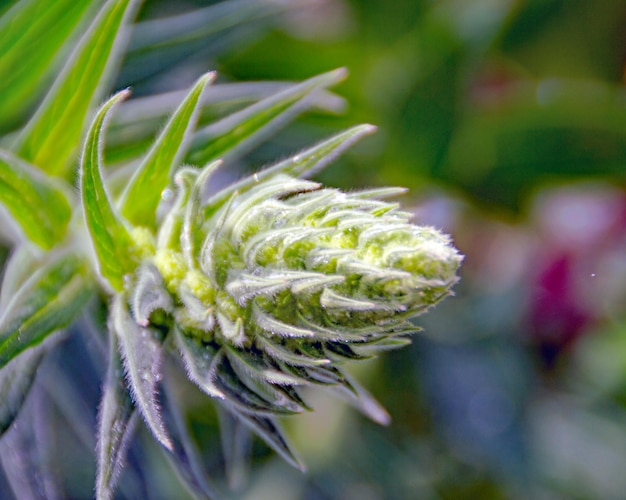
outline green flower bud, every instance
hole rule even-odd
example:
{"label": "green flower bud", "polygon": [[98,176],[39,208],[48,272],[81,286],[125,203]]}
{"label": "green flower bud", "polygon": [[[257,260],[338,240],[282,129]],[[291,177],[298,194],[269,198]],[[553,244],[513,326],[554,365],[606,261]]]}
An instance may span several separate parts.
{"label": "green flower bud", "polygon": [[[419,329],[409,321],[451,293],[462,258],[444,235],[432,228],[412,225],[409,214],[382,199],[399,191],[394,188],[351,193],[322,187],[319,183],[279,175],[258,184],[217,207],[202,205],[202,190],[214,166],[201,170],[183,169],[176,175],[177,199],[165,217],[158,235],[154,261],[140,272],[133,299],[136,320],[145,324],[153,310],[161,308],[170,312],[179,345],[191,376],[209,395],[220,397],[244,414],[291,413],[307,408],[295,387],[307,384],[339,386],[358,396],[353,384],[339,371],[342,361],[364,359],[374,352],[407,344],[407,335]],[[155,282],[164,291],[155,294]]]}

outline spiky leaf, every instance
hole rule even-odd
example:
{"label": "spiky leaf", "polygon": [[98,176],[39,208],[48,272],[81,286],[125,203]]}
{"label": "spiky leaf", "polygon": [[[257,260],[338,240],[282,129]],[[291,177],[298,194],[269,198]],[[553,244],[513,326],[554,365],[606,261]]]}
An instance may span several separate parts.
{"label": "spiky leaf", "polygon": [[124,24],[132,17],[139,0],[109,0],[104,6],[84,37],[68,60],[63,70],[43,103],[21,134],[14,148],[23,159],[40,167],[45,171],[56,175],[65,173],[69,161],[78,144],[87,114],[101,90],[108,74],[119,58],[122,41],[121,31]]}
{"label": "spiky leaf", "polygon": [[163,423],[159,404],[157,399],[158,385],[161,375],[162,343],[158,333],[153,329],[139,326],[132,317],[125,302],[124,296],[119,295],[114,298],[111,310],[110,325],[118,337],[127,378],[135,403],[139,408],[146,423],[156,439],[166,448],[171,450],[173,445]]}
{"label": "spiky leaf", "polygon": [[239,181],[222,190],[210,198],[206,203],[205,216],[209,216],[236,192],[240,194],[247,191],[264,180],[283,174],[295,177],[306,175],[311,175],[318,172],[333,160],[363,137],[374,132],[377,128],[369,124],[365,124],[351,128],[324,141],[315,147],[305,150],[298,154]]}
{"label": "spiky leaf", "polygon": [[148,153],[145,157],[122,195],[121,212],[131,223],[153,228],[156,221],[156,210],[160,201],[162,192],[169,184],[172,172],[180,159],[185,153],[197,117],[200,99],[205,88],[215,77],[215,73],[207,73],[200,78],[168,122],[165,128]]}
{"label": "spiky leaf", "polygon": [[230,157],[262,139],[288,121],[305,107],[305,98],[314,91],[335,84],[346,76],[346,70],[339,69],[315,77],[276,94],[204,128],[197,133],[193,144],[193,148],[187,159],[192,163],[201,165],[220,158]]}
{"label": "spiky leaf", "polygon": [[132,435],[138,415],[124,380],[124,373],[118,349],[117,339],[113,334],[110,338],[109,364],[105,381],[99,415],[97,450],[97,465],[96,496],[97,500],[107,500],[112,498],[119,474],[125,461],[126,447]]}
{"label": "spiky leaf", "polygon": [[128,96],[129,92],[125,90],[115,95],[104,104],[98,112],[88,132],[84,145],[80,169],[80,180],[81,200],[86,223],[96,255],[99,270],[101,275],[110,285],[114,290],[121,291],[124,287],[124,276],[135,268],[132,255],[128,250],[134,247],[129,231],[113,206],[102,179],[102,138],[108,116],[115,105]]}

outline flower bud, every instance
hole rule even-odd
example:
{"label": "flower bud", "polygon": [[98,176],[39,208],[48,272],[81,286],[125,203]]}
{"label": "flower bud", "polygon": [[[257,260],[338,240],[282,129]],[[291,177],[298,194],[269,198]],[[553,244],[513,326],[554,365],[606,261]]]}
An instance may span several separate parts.
{"label": "flower bud", "polygon": [[[212,358],[202,377],[206,392],[222,398],[248,413],[291,413],[307,408],[294,387],[306,384],[338,385],[354,389],[338,368],[343,361],[365,359],[372,351],[404,345],[407,335],[419,329],[409,321],[451,293],[462,258],[446,236],[432,228],[412,225],[409,214],[381,198],[399,191],[393,189],[346,193],[313,182],[280,175],[262,182],[240,194],[235,193],[215,211],[202,206],[201,194],[209,169],[201,173],[186,168],[177,174],[178,198],[161,225],[154,264],[173,299],[172,311],[181,349],[186,350],[189,372],[200,352]],[[194,341],[193,354],[187,349]]]}

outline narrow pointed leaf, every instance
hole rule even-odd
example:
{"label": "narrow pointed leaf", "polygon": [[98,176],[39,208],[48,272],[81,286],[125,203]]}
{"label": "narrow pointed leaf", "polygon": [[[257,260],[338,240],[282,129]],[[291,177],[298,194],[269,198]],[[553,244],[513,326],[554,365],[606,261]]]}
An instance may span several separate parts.
{"label": "narrow pointed leaf", "polygon": [[267,444],[283,457],[289,464],[304,472],[306,468],[294,451],[283,431],[274,417],[258,415],[251,415],[237,412],[236,416],[252,429]]}
{"label": "narrow pointed leaf", "polygon": [[49,249],[57,243],[64,237],[71,215],[71,207],[66,194],[59,183],[7,152],[0,150],[0,201],[11,215],[12,220],[17,223],[27,239],[45,249]]}
{"label": "narrow pointed leaf", "polygon": [[122,356],[127,378],[135,403],[140,410],[148,427],[159,442],[170,451],[173,446],[164,426],[157,397],[158,393],[158,384],[161,377],[162,342],[155,331],[139,326],[132,317],[127,307],[123,296],[119,295],[114,298],[111,314],[111,325],[119,339]]}
{"label": "narrow pointed leaf", "polygon": [[80,172],[80,182],[81,198],[85,220],[97,258],[98,267],[101,275],[111,286],[116,292],[124,289],[124,275],[132,271],[134,267],[130,250],[134,247],[130,234],[124,223],[113,206],[104,185],[102,177],[102,151],[103,135],[108,116],[115,105],[128,95],[128,91],[121,91],[104,104],[97,114],[89,130],[86,138],[81,161]]}
{"label": "narrow pointed leaf", "polygon": [[229,186],[210,198],[206,203],[205,214],[208,217],[231,196],[233,192],[244,193],[262,181],[280,175],[288,175],[293,177],[308,176],[318,172],[363,137],[374,132],[377,128],[372,125],[365,124],[354,127],[332,137],[312,148],[306,150],[284,161],[263,170],[251,176],[245,178]]}
{"label": "narrow pointed leaf", "polygon": [[10,427],[22,406],[35,378],[36,373],[44,354],[48,350],[43,344],[25,352],[20,356],[14,359],[0,370],[0,436]]}
{"label": "narrow pointed leaf", "polygon": [[199,165],[221,158],[225,158],[242,151],[261,140],[290,120],[304,108],[309,103],[305,98],[314,91],[332,85],[345,77],[346,73],[345,69],[338,69],[312,78],[248,107],[198,131],[194,140],[192,150],[187,158],[190,162]]}
{"label": "narrow pointed leaf", "polygon": [[173,450],[168,450],[167,457],[179,476],[189,489],[198,498],[209,500],[219,497],[207,478],[205,472],[206,467],[202,462],[202,458],[199,454],[191,436],[189,427],[186,422],[181,408],[181,404],[176,398],[170,384],[165,383],[165,393],[164,416],[173,444]]}
{"label": "narrow pointed leaf", "polygon": [[43,267],[25,282],[10,302],[0,318],[0,368],[5,366],[8,362],[23,351],[39,344],[48,336],[55,331],[65,327],[76,317],[90,296],[90,286],[85,276],[84,264],[75,256],[64,256]]}
{"label": "narrow pointed leaf", "polygon": [[135,320],[142,326],[147,326],[149,323],[150,316],[156,309],[161,309],[167,312],[172,312],[173,308],[173,301],[171,296],[167,291],[162,275],[158,271],[155,265],[151,263],[143,263],[137,271],[136,282],[131,299],[131,306]]}
{"label": "narrow pointed leaf", "polygon": [[383,406],[364,388],[354,380],[346,376],[346,380],[347,384],[340,384],[331,387],[331,390],[344,399],[349,403],[356,408],[373,421],[381,425],[389,425],[391,418],[389,414]]}
{"label": "narrow pointed leaf", "polygon": [[[37,0],[21,0],[5,13],[0,20],[0,74],[4,76],[0,81],[0,115],[2,122],[0,128],[12,125],[28,108],[39,93],[45,80],[47,74],[53,66],[58,52],[75,31],[88,7],[94,3],[87,0],[59,0],[44,2]],[[45,39],[45,43],[40,42]]]}
{"label": "narrow pointed leaf", "polygon": [[54,500],[62,498],[62,488],[60,484],[60,478],[55,473],[55,459],[50,452],[52,430],[48,416],[50,409],[50,403],[44,390],[35,390],[29,399],[23,415],[15,423],[3,437],[0,458],[0,464],[12,491],[2,491],[2,498],[9,498],[33,500]]}
{"label": "narrow pointed leaf", "polygon": [[229,487],[235,491],[239,489],[245,484],[248,473],[248,464],[251,452],[251,447],[252,443],[250,430],[238,419],[220,405],[217,408],[220,425],[219,426],[224,462],[225,471]]}
{"label": "narrow pointed leaf", "polygon": [[4,267],[1,287],[0,288],[0,315],[4,311],[10,301],[22,285],[35,271],[38,267],[40,263],[39,259],[34,255],[33,248],[28,244],[23,244],[14,248],[10,257]]}
{"label": "narrow pointed leaf", "polygon": [[199,108],[199,102],[205,88],[215,77],[215,73],[207,73],[200,78],[171,118],[129,183],[122,196],[121,207],[122,214],[133,224],[154,227],[156,223],[156,210],[159,204],[162,192],[169,184],[172,172],[185,152],[195,125]]}
{"label": "narrow pointed leaf", "polygon": [[66,64],[62,72],[36,114],[27,125],[18,139],[14,149],[25,160],[40,167],[45,171],[55,175],[64,174],[67,170],[68,163],[78,145],[86,117],[93,103],[97,99],[108,74],[119,58],[122,42],[121,29],[133,14],[139,2],[135,0],[109,0],[104,6]]}
{"label": "narrow pointed leaf", "polygon": [[188,336],[178,328],[174,328],[174,332],[176,344],[181,353],[184,365],[190,380],[196,384],[200,389],[210,396],[215,398],[224,399],[224,394],[214,384],[215,374],[211,369],[216,350],[208,345],[202,345],[196,340]]}
{"label": "narrow pointed leaf", "polygon": [[100,500],[108,500],[113,498],[116,483],[126,459],[126,450],[133,433],[138,416],[125,382],[123,369],[115,335],[110,335],[110,341],[109,364],[105,381],[99,415],[97,450],[97,465],[96,498]]}

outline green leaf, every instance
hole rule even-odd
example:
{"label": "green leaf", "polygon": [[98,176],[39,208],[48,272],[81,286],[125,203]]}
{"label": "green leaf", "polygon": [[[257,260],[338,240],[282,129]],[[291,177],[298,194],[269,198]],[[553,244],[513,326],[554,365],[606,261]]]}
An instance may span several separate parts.
{"label": "green leaf", "polygon": [[115,95],[104,104],[98,112],[89,130],[86,138],[80,165],[80,182],[81,200],[86,223],[96,255],[101,276],[118,292],[124,289],[124,276],[135,268],[130,250],[134,247],[129,231],[113,206],[104,185],[102,177],[102,139],[108,116],[115,105],[129,95],[129,90],[124,90]]}
{"label": "green leaf", "polygon": [[0,436],[10,427],[22,406],[28,394],[36,375],[37,370],[44,355],[47,350],[46,344],[42,344],[25,352],[20,356],[14,359],[0,370]]}
{"label": "green leaf", "polygon": [[44,266],[26,281],[9,303],[0,320],[0,369],[23,351],[40,343],[53,332],[67,326],[76,316],[90,297],[89,286],[84,275],[85,269],[83,262],[74,255],[65,255]]}
{"label": "green leaf", "polygon": [[[118,110],[109,130],[109,136],[106,147],[105,156],[109,164],[123,163],[136,158],[148,151],[160,125],[173,112],[186,96],[186,91],[171,92],[136,98],[126,103]],[[201,100],[201,120],[206,123],[216,121],[246,106],[275,94],[293,86],[293,83],[277,82],[236,82],[238,83],[216,84],[211,86],[210,92],[205,92]],[[344,99],[328,91],[321,89],[309,95],[307,103],[323,112],[338,114],[347,107]],[[129,177],[123,180],[125,186]]]}
{"label": "green leaf", "polygon": [[116,483],[125,461],[127,445],[133,433],[138,414],[125,384],[123,368],[118,350],[116,335],[110,335],[110,344],[109,363],[99,415],[97,450],[97,466],[96,497],[100,500],[107,500],[113,498]]}
{"label": "green leaf", "polygon": [[9,129],[32,104],[46,81],[45,77],[50,71],[56,61],[59,51],[75,31],[88,7],[96,3],[88,0],[60,0],[45,2],[38,0],[22,0],[14,5],[0,20],[0,73],[3,77],[0,81],[0,129]]}
{"label": "green leaf", "polygon": [[192,146],[192,150],[188,157],[188,161],[199,166],[217,159],[224,159],[240,153],[261,141],[278,128],[290,120],[312,101],[310,94],[317,90],[331,85],[343,79],[347,73],[344,69],[339,69],[317,76],[276,94],[225,118],[214,124],[208,126],[197,133]]}
{"label": "green leaf", "polygon": [[219,404],[217,408],[218,412],[219,426],[225,472],[229,486],[232,490],[236,491],[240,489],[245,485],[248,474],[248,466],[250,459],[252,442],[250,430],[238,419],[230,412],[226,410]]}
{"label": "green leaf", "polygon": [[121,37],[119,36],[121,28],[133,14],[139,2],[135,0],[109,0],[102,9],[87,33],[82,39],[38,111],[20,135],[14,149],[25,160],[54,175],[65,174],[70,160],[79,142],[87,115],[93,102],[97,99],[108,74],[120,56]]}
{"label": "green leaf", "polygon": [[120,342],[120,348],[127,377],[134,401],[140,410],[148,427],[158,441],[169,450],[173,450],[173,444],[165,428],[161,415],[160,407],[157,398],[157,388],[161,375],[162,343],[155,330],[139,326],[130,314],[123,295],[116,295],[111,310],[110,324]]}
{"label": "green leaf", "polygon": [[156,210],[159,204],[162,192],[170,182],[171,174],[181,158],[185,153],[190,139],[190,135],[195,125],[199,108],[199,102],[205,88],[215,77],[215,73],[207,73],[200,78],[171,118],[125,189],[120,204],[122,214],[133,224],[146,226],[152,228],[156,225]]}
{"label": "green leaf", "polygon": [[304,472],[306,468],[293,449],[275,417],[264,416],[260,415],[252,415],[241,412],[235,412],[235,416],[239,419],[263,439],[263,441],[281,455],[283,459],[296,468]]}
{"label": "green leaf", "polygon": [[35,256],[34,247],[26,243],[14,247],[10,257],[4,267],[2,280],[2,284],[0,290],[0,312],[4,310],[9,302],[27,279],[34,273],[41,263],[39,259]]}
{"label": "green leaf", "polygon": [[0,202],[6,207],[12,218],[19,226],[27,239],[45,249],[50,249],[64,237],[71,215],[71,206],[67,196],[59,183],[7,152],[0,150]]}
{"label": "green leaf", "polygon": [[172,466],[178,473],[179,477],[191,492],[199,499],[203,498],[209,500],[220,497],[206,476],[203,457],[199,454],[184,413],[185,403],[181,401],[179,388],[172,383],[164,379],[164,397],[163,414],[173,442],[173,450],[167,450],[167,457]]}
{"label": "green leaf", "polygon": [[328,139],[316,146],[306,150],[288,159],[241,180],[220,191],[206,201],[205,208],[205,218],[208,218],[230,198],[234,192],[241,194],[249,190],[260,182],[282,174],[294,177],[309,176],[318,172],[363,137],[372,133],[377,129],[374,125],[364,124],[349,129]]}

